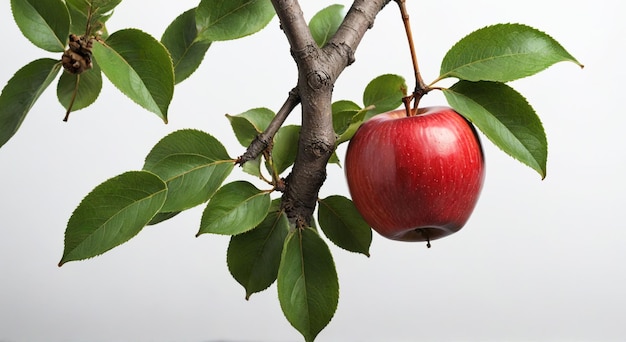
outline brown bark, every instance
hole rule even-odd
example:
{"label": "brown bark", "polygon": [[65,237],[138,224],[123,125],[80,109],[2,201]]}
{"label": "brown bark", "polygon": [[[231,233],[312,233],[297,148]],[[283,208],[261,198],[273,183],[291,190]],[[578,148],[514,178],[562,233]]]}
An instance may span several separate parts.
{"label": "brown bark", "polygon": [[297,157],[291,173],[286,179],[286,185],[282,200],[282,205],[291,223],[298,227],[309,226],[317,202],[319,191],[326,178],[326,168],[328,161],[335,149],[336,136],[333,129],[331,104],[333,88],[336,80],[344,69],[354,62],[354,53],[366,31],[373,26],[375,17],[390,0],[355,0],[338,31],[323,48],[319,48],[312,37],[297,0],[271,0],[280,20],[281,26],[291,46],[291,52],[298,68],[298,82],[295,91],[298,96],[302,110],[302,124]]}

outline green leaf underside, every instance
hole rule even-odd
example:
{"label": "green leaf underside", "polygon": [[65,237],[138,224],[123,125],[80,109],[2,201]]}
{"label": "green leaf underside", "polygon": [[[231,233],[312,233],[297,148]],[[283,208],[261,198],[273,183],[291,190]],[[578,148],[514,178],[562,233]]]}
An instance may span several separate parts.
{"label": "green leaf underside", "polygon": [[15,22],[25,37],[38,47],[51,52],[63,52],[68,38],[70,25],[70,17],[66,5],[60,0],[11,0],[11,6]]}
{"label": "green leaf underside", "polygon": [[253,185],[244,181],[237,181],[225,185],[218,190],[211,199],[204,211],[202,216],[200,229],[197,235],[208,233],[227,235],[234,235],[243,233],[252,229],[261,223],[267,215],[271,202],[269,193],[258,189]]}
{"label": "green leaf underside", "polygon": [[196,22],[198,34],[198,40],[223,41],[236,39],[250,35],[259,31],[265,27],[271,20],[275,14],[273,6],[269,0],[202,0],[198,6],[196,13]]}
{"label": "green leaf underside", "polygon": [[38,98],[54,79],[61,68],[61,63],[57,60],[45,58],[33,61],[17,71],[4,87],[0,96],[0,147],[4,145],[17,131],[28,113]]}
{"label": "green leaf underside", "polygon": [[234,168],[234,160],[228,156],[226,149],[217,139],[206,133],[198,130],[186,129],[171,133],[156,144],[146,157],[143,169],[155,173],[168,184],[168,197],[161,211],[166,212],[172,212],[185,210],[191,208],[207,201],[221,185]]}
{"label": "green leaf underside", "polygon": [[391,74],[386,74],[378,77],[373,80],[367,85],[363,95],[364,107],[373,106],[375,107],[367,114],[366,119],[377,114],[393,110],[399,107],[402,103],[402,98],[406,96],[407,92],[407,86],[404,78],[400,76]]}
{"label": "green leaf underside", "polygon": [[484,81],[478,82],[460,81],[448,89],[444,89],[444,93],[450,105],[457,111],[473,123],[497,146],[505,152],[538,172],[543,179],[546,175],[547,147],[547,141],[543,127],[539,118],[523,96],[510,87],[502,83]]}
{"label": "green leaf underside", "polygon": [[319,47],[323,47],[336,32],[345,17],[344,5],[334,4],[323,9],[314,15],[309,22],[309,28],[314,39]]}
{"label": "green leaf underside", "polygon": [[289,233],[285,242],[278,274],[277,285],[278,295],[282,311],[288,320],[304,337],[307,342],[312,342],[319,333],[331,320],[337,308],[339,295],[339,287],[337,275],[331,253],[323,239],[312,229],[297,229]]}
{"label": "green leaf underside", "polygon": [[266,129],[275,115],[274,112],[266,108],[255,108],[236,115],[226,115],[239,142],[244,147],[248,147],[256,137],[259,134]]}
{"label": "green leaf underside", "polygon": [[167,189],[166,184],[157,176],[147,171],[130,171],[110,179],[99,185],[83,199],[72,215],[68,223],[65,234],[65,246],[63,256],[58,266],[60,266],[69,261],[87,259],[101,254],[127,241],[139,233],[144,226],[152,219],[162,206],[166,198]]}
{"label": "green leaf underside", "polygon": [[369,257],[369,249],[372,239],[372,232],[370,227],[364,220],[350,199],[342,196],[333,195],[319,201],[318,216],[319,225],[324,233],[335,245],[346,250],[363,254]]}
{"label": "green leaf underside", "polygon": [[274,138],[274,146],[272,152],[272,158],[275,171],[279,174],[283,172],[295,162],[298,148],[298,143],[300,131],[300,126],[292,125],[288,125],[280,128]]}
{"label": "green leaf underside", "polygon": [[76,90],[78,91],[74,102],[72,106],[72,111],[76,111],[88,107],[96,101],[102,88],[102,76],[101,71],[97,63],[93,63],[93,68],[80,74],[72,74],[67,72],[63,72],[57,85],[57,96],[60,102],[67,111]]}
{"label": "green leaf underside", "polygon": [[167,124],[167,111],[173,95],[174,87],[174,72],[172,62],[169,53],[163,45],[148,34],[136,29],[126,29],[113,33],[104,43],[96,41],[93,47],[93,54],[105,75],[119,90],[142,107],[158,115]]}
{"label": "green leaf underside", "polygon": [[262,156],[259,156],[253,160],[248,161],[242,165],[242,169],[244,172],[257,177],[262,178],[261,169],[262,160]]}
{"label": "green leaf underside", "polygon": [[507,82],[535,74],[558,62],[569,61],[579,64],[577,60],[564,49],[556,40],[544,33],[531,27],[519,24],[499,24],[479,29],[462,39],[448,51],[442,62],[439,79],[450,77],[455,77],[463,80],[476,81],[484,80],[488,81]]}
{"label": "green leaf underside", "polygon": [[274,200],[267,216],[257,227],[245,233],[232,236],[229,245],[227,253],[227,261],[229,270],[232,275],[246,290],[246,300],[254,293],[265,290],[276,280],[280,263],[280,259],[285,239],[289,230],[289,223],[284,212],[280,211],[280,200]]}
{"label": "green leaf underside", "polygon": [[195,72],[203,60],[207,51],[211,44],[211,40],[198,40],[198,33],[196,25],[196,10],[194,8],[185,12],[176,18],[168,27],[162,36],[161,41],[170,52],[173,62],[175,72],[175,83],[178,84],[187,78],[194,72]]}

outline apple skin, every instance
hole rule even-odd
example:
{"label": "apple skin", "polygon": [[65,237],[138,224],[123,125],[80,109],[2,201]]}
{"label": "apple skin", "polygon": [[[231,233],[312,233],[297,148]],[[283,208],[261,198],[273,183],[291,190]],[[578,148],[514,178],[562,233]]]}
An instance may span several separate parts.
{"label": "apple skin", "polygon": [[345,158],[345,171],[348,185],[353,202],[367,223],[382,236],[395,240],[408,241],[431,241],[454,233],[461,229],[469,218],[478,200],[484,180],[484,156],[479,137],[471,123],[449,107],[426,107],[418,110],[416,115],[407,117],[405,108],[377,115],[362,124],[350,141]]}

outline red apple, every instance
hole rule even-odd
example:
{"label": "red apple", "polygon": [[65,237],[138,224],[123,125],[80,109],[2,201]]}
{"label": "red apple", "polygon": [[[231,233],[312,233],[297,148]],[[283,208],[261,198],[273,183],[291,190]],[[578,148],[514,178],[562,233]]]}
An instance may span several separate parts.
{"label": "red apple", "polygon": [[382,236],[395,240],[410,241],[428,241],[444,237],[461,229],[469,218],[477,202],[484,179],[484,156],[479,138],[473,126],[464,118],[452,109],[447,107],[420,108],[415,116],[407,116],[405,109],[379,114],[366,121],[357,131],[349,143],[345,161],[345,170],[349,188],[354,204],[367,223]]}

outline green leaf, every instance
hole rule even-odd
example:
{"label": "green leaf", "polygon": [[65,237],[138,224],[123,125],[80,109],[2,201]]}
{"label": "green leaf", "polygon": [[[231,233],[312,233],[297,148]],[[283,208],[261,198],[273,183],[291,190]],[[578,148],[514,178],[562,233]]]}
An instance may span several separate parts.
{"label": "green leaf", "polygon": [[333,126],[335,133],[339,136],[345,132],[350,126],[353,122],[353,119],[358,112],[359,114],[359,110],[348,110],[344,111],[333,113]]}
{"label": "green leaf", "polygon": [[209,202],[202,215],[200,231],[197,235],[208,233],[228,235],[234,235],[243,233],[255,227],[261,223],[267,215],[271,202],[269,192],[260,190],[250,183],[243,181],[238,181],[224,185],[218,190]]}
{"label": "green leaf", "polygon": [[543,127],[539,118],[523,96],[510,87],[503,83],[483,81],[479,82],[460,81],[448,89],[444,89],[444,93],[450,105],[457,111],[477,126],[492,142],[506,153],[537,171],[543,179],[546,175],[547,147],[547,141]]}
{"label": "green leaf", "polygon": [[194,8],[185,12],[176,18],[168,27],[160,40],[169,51],[173,60],[175,75],[175,83],[177,84],[188,78],[191,74],[197,70],[211,44],[210,40],[197,40],[198,34],[196,23],[196,10]]}
{"label": "green leaf", "polygon": [[167,111],[173,95],[174,87],[174,73],[172,61],[166,48],[159,42],[148,34],[136,29],[126,29],[112,33],[105,42],[95,41],[93,48],[93,55],[108,79],[123,93],[142,107],[156,114],[167,123]]}
{"label": "green leaf", "polygon": [[335,150],[329,159],[328,163],[331,164],[338,164],[341,168],[341,163],[337,154]]}
{"label": "green leaf", "polygon": [[265,290],[276,280],[284,242],[289,230],[289,223],[284,213],[280,209],[280,200],[274,200],[268,215],[259,226],[245,233],[232,236],[230,242],[227,253],[227,261],[229,270],[232,275],[246,290],[246,300],[254,293]]}
{"label": "green leaf", "polygon": [[69,13],[63,1],[59,0],[11,0],[11,6],[15,22],[25,37],[38,47],[51,52],[63,52],[69,35],[70,21]]}
{"label": "green leaf", "polygon": [[[78,35],[82,35],[86,33],[87,23],[88,19],[87,14],[72,6],[68,2],[68,8],[71,20],[70,32]],[[96,17],[92,15],[89,28],[91,29],[89,34],[93,36],[97,36],[101,39],[105,39],[109,36],[106,28],[105,23],[110,17],[110,15],[100,17]]]}
{"label": "green leaf", "polygon": [[298,149],[298,145],[300,130],[300,126],[292,125],[288,125],[280,128],[274,138],[274,146],[272,150],[272,158],[273,166],[277,174],[280,174],[295,162]]}
{"label": "green leaf", "polygon": [[162,209],[163,212],[173,212],[188,209],[205,202],[211,197],[234,168],[234,160],[228,156],[227,152],[221,143],[209,134],[196,130],[186,129],[174,132],[165,137],[155,145],[146,158],[143,169],[155,173],[168,184],[168,197]]}
{"label": "green leaf", "polygon": [[528,26],[517,24],[499,24],[480,29],[468,35],[451,48],[443,59],[439,79],[454,77],[464,80],[473,81],[483,80],[488,81],[507,82],[535,74],[558,62],[569,61],[582,65],[555,40],[543,32]]}
{"label": "green leaf", "polygon": [[313,229],[295,229],[287,237],[281,258],[277,282],[278,295],[282,311],[288,320],[304,337],[306,342],[312,342],[322,329],[330,322],[337,308],[339,296],[339,287],[337,275],[333,259],[328,247],[318,234]]}
{"label": "green leaf", "polygon": [[332,104],[332,110],[333,114],[336,113],[346,111],[356,111],[354,112],[361,110],[361,107],[357,104],[351,101],[347,100],[340,100],[333,103]]}
{"label": "green leaf", "polygon": [[391,74],[386,74],[378,77],[373,80],[367,85],[363,96],[363,100],[365,107],[372,106],[376,107],[367,114],[366,119],[378,114],[393,110],[399,107],[402,103],[402,98],[406,96],[407,92],[407,86],[404,78],[400,76]]}
{"label": "green leaf", "polygon": [[352,252],[361,253],[369,257],[369,249],[372,239],[372,232],[370,227],[364,220],[350,199],[342,196],[335,195],[326,198],[319,201],[318,216],[319,225],[326,236],[335,244],[339,247]]}
{"label": "green leaf", "polygon": [[348,141],[353,137],[357,130],[364,121],[366,117],[370,112],[373,107],[367,107],[358,111],[350,111],[340,112],[334,115],[333,120],[333,124],[337,123],[339,131],[336,131],[339,135],[335,143],[337,147],[341,143]]}
{"label": "green leaf", "polygon": [[[334,130],[338,137],[342,135],[349,128],[354,116],[361,110],[361,107],[355,103],[351,101],[345,100],[341,100],[333,103],[332,104],[333,126]],[[338,141],[335,145],[339,145]]]}
{"label": "green leaf", "polygon": [[99,17],[108,13],[113,10],[116,6],[120,4],[122,0],[65,0],[69,5],[81,11],[86,15],[91,12],[92,16],[97,16]]}
{"label": "green leaf", "polygon": [[147,225],[155,225],[170,219],[180,214],[180,210],[176,212],[169,212],[157,213]]}
{"label": "green leaf", "polygon": [[60,266],[69,261],[87,259],[101,254],[131,239],[152,219],[162,206],[166,198],[167,190],[166,184],[157,176],[151,173],[143,171],[130,171],[110,179],[99,185],[83,199],[70,218],[65,233],[65,246],[63,256],[58,266]]}
{"label": "green leaf", "polygon": [[314,39],[319,47],[323,47],[335,33],[344,19],[345,13],[345,6],[337,4],[326,7],[315,14],[309,23],[309,28]]}
{"label": "green leaf", "polygon": [[262,178],[261,169],[262,160],[262,156],[259,156],[253,160],[250,160],[245,163],[241,166],[244,172],[257,177]]}
{"label": "green leaf", "polygon": [[68,12],[70,16],[70,23],[71,23],[69,32],[70,32],[79,36],[83,34],[87,26],[87,15],[72,5],[71,0],[67,0],[67,5]]}
{"label": "green leaf", "polygon": [[123,1],[121,0],[89,0],[87,1],[91,2],[92,6],[97,14],[103,14],[107,13],[111,11],[118,5]]}
{"label": "green leaf", "polygon": [[266,129],[275,115],[274,112],[266,108],[256,108],[237,115],[226,115],[237,138],[241,145],[245,147],[248,147],[256,137]]}
{"label": "green leaf", "polygon": [[54,79],[61,68],[61,63],[57,60],[46,58],[33,61],[16,72],[3,89],[0,95],[0,147],[4,145],[17,131],[28,113],[38,98]]}
{"label": "green leaf", "polygon": [[57,96],[60,102],[66,110],[67,110],[72,101],[75,91],[76,93],[75,101],[72,106],[72,111],[80,110],[89,106],[95,102],[99,95],[102,88],[102,77],[101,70],[97,63],[93,63],[93,68],[80,74],[72,74],[67,72],[63,72],[57,85]]}
{"label": "green leaf", "polygon": [[257,32],[264,28],[271,20],[274,16],[275,12],[270,0],[202,0],[198,6],[196,13],[196,22],[199,40],[221,41],[237,39]]}
{"label": "green leaf", "polygon": [[[105,0],[101,1],[81,0],[66,0],[71,19],[71,28],[70,32],[80,35],[84,34],[95,35],[99,35],[101,39],[105,39],[109,36],[105,26],[106,21],[111,17],[113,8],[117,6],[122,0]],[[91,32],[85,32],[88,27]],[[89,25],[86,24],[89,19]]]}

